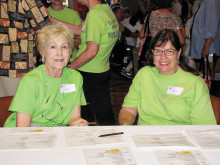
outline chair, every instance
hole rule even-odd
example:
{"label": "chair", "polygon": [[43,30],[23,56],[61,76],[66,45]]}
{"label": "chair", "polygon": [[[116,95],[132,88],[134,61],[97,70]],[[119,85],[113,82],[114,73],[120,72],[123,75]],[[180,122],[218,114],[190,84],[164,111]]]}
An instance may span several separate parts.
{"label": "chair", "polygon": [[11,113],[12,115],[12,112],[8,111],[10,105],[13,98],[13,96],[8,96],[4,97],[0,97],[0,127],[3,127],[6,120]]}
{"label": "chair", "polygon": [[210,95],[210,98],[213,109],[217,123],[219,126],[220,124],[220,98]]}

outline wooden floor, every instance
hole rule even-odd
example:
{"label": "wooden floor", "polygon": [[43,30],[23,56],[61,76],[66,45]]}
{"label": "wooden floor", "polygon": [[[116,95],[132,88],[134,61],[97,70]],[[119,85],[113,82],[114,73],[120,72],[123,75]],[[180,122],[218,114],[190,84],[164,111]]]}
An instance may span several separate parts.
{"label": "wooden floor", "polygon": [[115,114],[116,121],[118,121],[118,115],[125,96],[126,96],[127,93],[131,84],[132,80],[129,79],[121,75],[121,68],[117,67],[112,67],[111,70],[110,90],[110,91],[111,98],[112,108]]}

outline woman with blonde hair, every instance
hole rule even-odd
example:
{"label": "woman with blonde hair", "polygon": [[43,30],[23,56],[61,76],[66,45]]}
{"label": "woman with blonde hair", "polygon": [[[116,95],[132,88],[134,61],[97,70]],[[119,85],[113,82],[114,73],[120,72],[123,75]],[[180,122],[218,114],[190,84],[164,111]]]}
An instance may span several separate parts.
{"label": "woman with blonde hair", "polygon": [[38,49],[42,57],[43,64],[38,67],[24,76],[21,81],[9,109],[10,111],[15,112],[6,120],[5,126],[10,127],[49,126],[62,126],[87,125],[87,121],[81,118],[81,112],[80,105],[85,105],[86,103],[82,87],[83,81],[82,77],[79,72],[66,67],[72,52],[73,44],[73,33],[64,25],[60,23],[58,24],[50,24],[44,27],[39,33],[37,37],[37,43]]}

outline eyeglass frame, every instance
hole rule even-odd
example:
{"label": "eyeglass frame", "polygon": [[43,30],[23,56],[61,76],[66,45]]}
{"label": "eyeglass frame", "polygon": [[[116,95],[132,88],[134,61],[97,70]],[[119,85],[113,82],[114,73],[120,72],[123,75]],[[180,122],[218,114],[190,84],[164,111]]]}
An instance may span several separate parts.
{"label": "eyeglass frame", "polygon": [[[169,57],[174,55],[174,52],[178,51],[175,49],[167,49],[163,51],[159,49],[155,49],[153,50],[152,48],[153,56],[159,57],[163,56],[162,55],[164,51],[165,56],[168,56]],[[161,54],[159,55],[154,55],[154,51],[157,50],[161,51]],[[169,50],[172,50],[173,52],[173,54],[171,55],[167,55],[166,52],[167,51]]]}
{"label": "eyeglass frame", "polygon": [[[62,117],[63,119],[61,123],[60,122],[56,122],[55,120],[47,118],[46,116],[45,118],[44,111],[42,113],[42,117],[47,120],[51,122],[55,123],[59,125],[62,125],[64,121],[63,114],[63,110],[64,106],[63,108],[57,100],[57,104],[59,105],[61,113],[62,113]],[[50,94],[45,103],[46,104],[47,104],[51,96]]]}

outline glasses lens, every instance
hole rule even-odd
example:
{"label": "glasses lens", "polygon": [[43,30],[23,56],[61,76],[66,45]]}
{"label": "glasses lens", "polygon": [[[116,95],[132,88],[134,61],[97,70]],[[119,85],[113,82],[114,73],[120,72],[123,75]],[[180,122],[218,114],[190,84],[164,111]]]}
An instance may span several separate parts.
{"label": "glasses lens", "polygon": [[171,49],[167,49],[166,51],[165,49],[165,54],[168,55],[173,55],[174,53],[175,52]]}
{"label": "glasses lens", "polygon": [[157,56],[162,54],[162,51],[158,49],[155,49],[153,53],[155,54],[153,55],[157,55]]}

